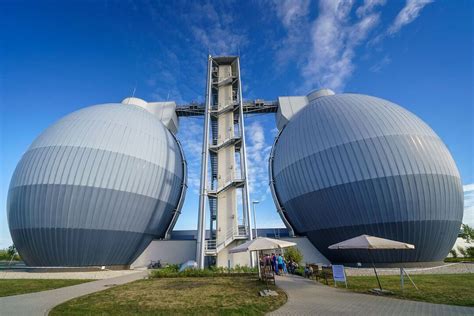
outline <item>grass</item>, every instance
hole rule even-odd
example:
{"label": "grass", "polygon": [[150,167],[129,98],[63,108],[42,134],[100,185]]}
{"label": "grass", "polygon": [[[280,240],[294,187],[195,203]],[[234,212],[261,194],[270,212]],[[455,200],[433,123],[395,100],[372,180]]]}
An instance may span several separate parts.
{"label": "grass", "polygon": [[444,262],[450,263],[453,262],[474,262],[474,257],[458,257],[454,258],[452,257],[448,257],[450,258],[445,258]]}
{"label": "grass", "polygon": [[[383,288],[394,292],[393,297],[404,299],[434,303],[465,306],[474,306],[474,292],[473,288],[474,282],[474,274],[436,274],[431,275],[412,275],[410,276],[420,290],[415,289],[409,280],[405,276],[404,291],[402,294],[400,287],[400,277],[395,275],[391,276],[379,276]],[[362,293],[369,293],[369,289],[378,288],[377,282],[374,276],[347,276],[349,290]],[[329,280],[329,285],[334,286],[333,280]],[[338,287],[344,287],[344,284],[338,282]],[[325,283],[325,281],[320,279],[320,282]]]}
{"label": "grass", "polygon": [[42,291],[54,289],[69,286],[84,283],[92,280],[82,280],[60,279],[0,279],[0,297],[23,294]]}
{"label": "grass", "polygon": [[212,276],[214,277],[197,277],[157,278],[137,281],[69,301],[54,308],[49,315],[263,315],[268,312],[276,309],[285,303],[287,298],[284,292],[272,286],[272,290],[278,290],[279,296],[260,297],[258,292],[266,287],[256,278],[250,276],[228,277]]}

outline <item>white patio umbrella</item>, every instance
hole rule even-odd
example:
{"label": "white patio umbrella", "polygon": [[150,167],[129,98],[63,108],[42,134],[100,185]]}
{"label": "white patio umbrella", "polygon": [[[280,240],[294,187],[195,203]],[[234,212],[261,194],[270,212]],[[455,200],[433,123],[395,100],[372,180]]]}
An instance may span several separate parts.
{"label": "white patio umbrella", "polygon": [[[296,243],[287,241],[269,238],[263,237],[257,237],[229,250],[229,253],[247,252],[268,250],[279,249],[291,247],[297,245]],[[259,277],[261,277],[260,264],[257,262]]]}
{"label": "white patio umbrella", "polygon": [[296,246],[296,243],[287,241],[269,238],[263,237],[257,237],[229,250],[229,253],[235,253],[251,251],[269,250],[285,248],[289,247]]}
{"label": "white patio umbrella", "polygon": [[406,249],[415,249],[414,245],[402,242],[372,236],[364,234],[332,245],[327,248],[334,250],[351,249],[365,249],[368,251],[377,280],[380,290],[382,290],[382,287],[378,277],[373,258],[371,254],[370,250],[383,250]]}

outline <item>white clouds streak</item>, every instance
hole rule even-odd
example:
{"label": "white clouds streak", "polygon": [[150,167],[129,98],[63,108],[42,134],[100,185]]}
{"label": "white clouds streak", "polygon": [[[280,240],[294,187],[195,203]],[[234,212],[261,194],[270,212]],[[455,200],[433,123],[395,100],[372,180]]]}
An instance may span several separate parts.
{"label": "white clouds streak", "polygon": [[468,224],[469,226],[474,227],[474,184],[468,184],[470,185],[465,185],[463,186],[464,196],[464,213],[463,222],[464,224]]}
{"label": "white clouds streak", "polygon": [[[357,49],[365,43],[379,43],[389,35],[393,35],[400,31],[402,27],[414,21],[419,15],[421,10],[433,0],[407,0],[405,5],[394,19],[390,26],[383,31],[380,31],[381,9],[387,2],[386,0],[366,0],[357,7],[352,0],[319,0],[317,17],[311,21],[311,3],[286,0],[275,2],[275,10],[277,17],[281,22],[287,33],[282,46],[276,53],[276,62],[285,64],[284,58],[297,57],[305,62],[299,63],[299,69],[304,82],[300,89],[299,93],[306,93],[317,87],[326,87],[338,91],[342,90],[356,68]],[[384,57],[381,61],[372,67],[372,71],[377,72],[391,61],[388,57]]]}
{"label": "white clouds streak", "polygon": [[271,149],[271,144],[266,143],[264,129],[259,121],[255,121],[246,127],[247,145],[247,156],[249,180],[249,192],[260,201],[264,201],[267,195],[269,186],[268,171],[268,160]]}
{"label": "white clouds streak", "polygon": [[353,62],[356,47],[366,40],[370,33],[379,22],[380,18],[380,14],[372,11],[379,2],[375,1],[366,1],[366,4],[357,10],[358,19],[351,21],[351,13],[353,5],[352,1],[341,1],[323,0],[319,2],[319,14],[312,27],[311,32],[312,47],[305,66],[302,71],[303,78],[305,79],[305,84],[303,88],[307,91],[317,86],[327,87],[336,90],[341,90],[354,71],[355,66]]}
{"label": "white clouds streak", "polygon": [[200,170],[201,162],[202,140],[202,135],[203,129],[202,120],[189,118],[187,119],[181,119],[178,136],[182,145],[187,163],[188,177],[188,190],[191,190],[194,194],[198,194],[200,185]]}
{"label": "white clouds streak", "polygon": [[402,27],[414,21],[419,15],[421,10],[428,4],[432,3],[432,0],[407,0],[405,6],[399,13],[392,24],[387,30],[388,34],[393,35],[398,32],[399,32]]}
{"label": "white clouds streak", "polygon": [[309,10],[309,4],[310,4],[309,0],[287,0],[283,1],[274,1],[277,5],[276,8],[277,16],[281,19],[284,26],[288,28],[293,28],[298,21],[303,18],[308,14]]}
{"label": "white clouds streak", "polygon": [[283,39],[276,44],[274,48],[276,52],[276,63],[282,66],[287,64],[298,55],[299,51],[304,44],[305,36],[305,30],[309,28],[308,13],[309,15],[310,1],[308,0],[287,0],[281,1],[275,0],[273,3],[276,14],[281,21],[286,30],[287,34]]}
{"label": "white clouds streak", "polygon": [[191,21],[191,29],[195,38],[200,45],[207,49],[213,54],[217,55],[236,54],[241,47],[245,46],[248,42],[247,37],[242,28],[237,26],[232,15],[232,10],[223,4],[223,7],[209,2],[204,4],[195,4],[193,7],[193,16],[194,21]]}

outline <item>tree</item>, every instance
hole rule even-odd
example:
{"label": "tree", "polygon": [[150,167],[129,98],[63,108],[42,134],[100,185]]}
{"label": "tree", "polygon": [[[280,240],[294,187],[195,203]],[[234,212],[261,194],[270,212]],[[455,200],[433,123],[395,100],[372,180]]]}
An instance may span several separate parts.
{"label": "tree", "polygon": [[459,232],[459,237],[463,238],[467,243],[470,243],[473,239],[474,241],[474,229],[470,227],[470,226],[466,224],[462,224],[460,234]]}
{"label": "tree", "polygon": [[17,253],[16,247],[13,243],[12,245],[8,247],[7,252],[10,257],[14,257]]}
{"label": "tree", "polygon": [[285,250],[285,258],[288,260],[290,260],[299,264],[300,264],[303,259],[303,256],[301,252],[298,248],[294,247],[290,247]]}

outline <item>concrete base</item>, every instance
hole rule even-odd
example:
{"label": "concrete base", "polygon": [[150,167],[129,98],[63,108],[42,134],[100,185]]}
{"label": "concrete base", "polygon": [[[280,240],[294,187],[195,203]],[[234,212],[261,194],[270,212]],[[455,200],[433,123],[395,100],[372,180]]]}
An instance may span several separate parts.
{"label": "concrete base", "polygon": [[153,240],[141,255],[131,264],[131,268],[146,267],[150,264],[151,261],[156,261],[160,260],[163,265],[163,263],[174,264],[180,264],[190,260],[195,260],[196,256],[196,240]]}
{"label": "concrete base", "polygon": [[[196,248],[196,240],[153,240],[150,244],[140,256],[131,264],[131,268],[143,267],[147,267],[151,261],[161,261],[161,263],[180,264],[190,260],[195,260]],[[306,237],[286,237],[281,239],[297,243],[297,248],[303,253],[303,263],[312,263],[322,265],[331,264],[312,244]],[[216,263],[217,266],[227,267],[229,259],[232,267],[236,265],[245,266],[250,266],[250,253],[227,254],[228,250],[245,241],[236,241],[219,253]]]}

